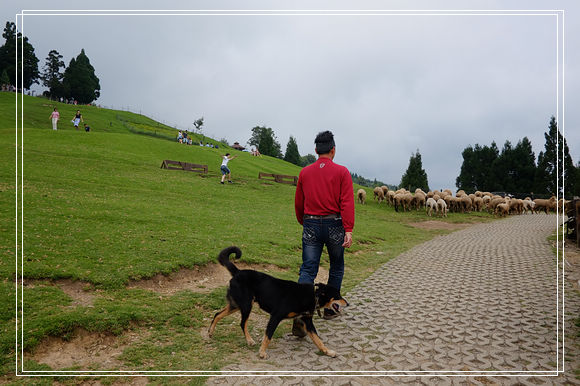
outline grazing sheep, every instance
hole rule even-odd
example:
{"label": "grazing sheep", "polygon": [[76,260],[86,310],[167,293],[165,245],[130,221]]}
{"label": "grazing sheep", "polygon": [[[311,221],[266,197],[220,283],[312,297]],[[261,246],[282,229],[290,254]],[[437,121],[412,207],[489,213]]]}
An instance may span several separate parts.
{"label": "grazing sheep", "polygon": [[377,199],[379,204],[384,200],[384,193],[381,187],[375,187],[373,191],[374,195],[373,199]]}
{"label": "grazing sheep", "polygon": [[364,205],[366,201],[366,194],[367,194],[365,190],[361,188],[357,192],[357,197],[359,202]]}
{"label": "grazing sheep", "polygon": [[473,206],[475,211],[481,212],[484,206],[484,199],[481,197],[483,196],[476,196],[473,200]]}
{"label": "grazing sheep", "polygon": [[436,202],[443,197],[440,196],[440,194],[436,193],[433,196],[433,198]]}
{"label": "grazing sheep", "polygon": [[550,209],[551,210],[555,211],[556,209],[557,201],[556,203],[556,198],[557,197],[553,196],[548,200],[542,199],[536,199],[533,201],[535,204],[535,211],[537,212],[543,210],[544,210],[547,215]]}
{"label": "grazing sheep", "polygon": [[386,199],[387,196],[387,192],[388,194],[389,188],[387,186],[383,185],[384,186],[381,186],[382,191],[383,189],[383,194]]}
{"label": "grazing sheep", "polygon": [[390,189],[387,193],[387,199],[388,203],[392,206],[394,205],[394,200],[395,192],[391,190]]}
{"label": "grazing sheep", "polygon": [[414,204],[416,208],[416,210],[418,210],[424,206],[426,201],[426,197],[424,192],[420,190],[421,191],[416,192],[414,197],[413,198],[412,204]]}
{"label": "grazing sheep", "polygon": [[394,199],[395,203],[395,209],[398,213],[398,209],[401,205],[404,211],[410,210],[411,203],[413,199],[413,196],[408,192],[403,192],[405,193],[400,193],[395,195]]}
{"label": "grazing sheep", "polygon": [[438,206],[436,201],[431,197],[428,197],[426,201],[426,213],[431,217],[434,209],[437,214],[437,210]]}
{"label": "grazing sheep", "polygon": [[505,203],[499,203],[496,207],[494,212],[494,216],[499,214],[502,217],[504,217],[509,214],[509,204]]}
{"label": "grazing sheep", "polygon": [[523,201],[519,199],[511,199],[509,202],[509,209],[510,213],[513,213],[522,214],[523,210]]}
{"label": "grazing sheep", "polygon": [[446,194],[444,195],[450,195],[452,196],[453,194],[451,190],[450,189],[446,189],[441,192]]}
{"label": "grazing sheep", "polygon": [[491,200],[491,196],[486,195],[485,194],[482,198],[484,206],[487,207],[487,206]]}
{"label": "grazing sheep", "polygon": [[494,213],[497,205],[501,203],[505,203],[505,199],[501,197],[497,196],[496,198],[492,198],[491,201],[490,200],[487,207],[489,212],[490,213]]}
{"label": "grazing sheep", "polygon": [[468,195],[464,195],[460,197],[461,209],[462,213],[469,212],[472,210],[472,202]]}
{"label": "grazing sheep", "polygon": [[479,191],[476,191],[475,194],[476,197],[483,197],[483,192]]}
{"label": "grazing sheep", "polygon": [[428,198],[432,198],[434,196],[434,192],[433,191],[429,191],[426,196]]}
{"label": "grazing sheep", "polygon": [[460,202],[460,198],[451,196],[450,198],[449,196],[449,210],[452,210],[453,212],[457,212],[459,211],[461,206]]}
{"label": "grazing sheep", "polygon": [[439,212],[441,216],[447,217],[447,206],[446,202],[442,199],[439,199],[437,202],[438,212]]}
{"label": "grazing sheep", "polygon": [[455,196],[459,198],[466,195],[466,194],[464,190],[461,190],[457,191],[457,192]]}
{"label": "grazing sheep", "polygon": [[420,188],[416,188],[415,193],[415,194],[420,193],[421,193],[426,196],[426,193]]}
{"label": "grazing sheep", "polygon": [[523,206],[523,210],[526,215],[528,211],[529,210],[533,215],[534,211],[535,204],[531,199],[527,198],[522,201]]}

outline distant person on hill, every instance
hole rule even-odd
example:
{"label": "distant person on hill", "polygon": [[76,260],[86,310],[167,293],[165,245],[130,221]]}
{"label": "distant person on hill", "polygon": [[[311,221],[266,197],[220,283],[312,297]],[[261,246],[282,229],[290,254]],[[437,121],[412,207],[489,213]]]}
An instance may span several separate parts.
{"label": "distant person on hill", "polygon": [[183,139],[183,135],[181,131],[178,131],[178,135],[177,139],[179,143],[182,143]]}
{"label": "distant person on hill", "polygon": [[56,108],[55,107],[53,111],[51,114],[50,118],[52,122],[52,126],[53,130],[57,130],[57,123],[60,117],[60,115]]}
{"label": "distant person on hill", "polygon": [[[330,263],[329,275],[327,285],[340,291],[344,272],[344,250],[352,245],[352,233],[355,217],[355,210],[352,178],[347,168],[333,162],[336,151],[333,133],[326,131],[317,134],[315,141],[315,150],[318,155],[318,161],[304,168],[300,172],[295,194],[295,212],[298,222],[303,225],[302,242],[302,264],[300,268],[298,283],[306,283],[313,284],[318,272],[321,255],[325,244],[329,255]],[[293,327],[293,335],[304,336],[305,332],[296,318]],[[331,319],[339,315],[333,310],[324,308],[324,319]]]}
{"label": "distant person on hill", "polygon": [[85,122],[84,126],[85,132],[90,132],[90,128]]}
{"label": "distant person on hill", "polygon": [[78,130],[79,123],[82,121],[83,123],[84,121],[82,115],[78,109],[75,115],[75,116],[72,121],[76,130]]}
{"label": "distant person on hill", "polygon": [[227,174],[228,179],[228,183],[233,183],[231,180],[231,172],[229,168],[228,167],[228,162],[238,157],[236,156],[230,157],[230,153],[226,153],[222,158],[222,163],[220,168],[222,173],[221,184],[223,184]]}

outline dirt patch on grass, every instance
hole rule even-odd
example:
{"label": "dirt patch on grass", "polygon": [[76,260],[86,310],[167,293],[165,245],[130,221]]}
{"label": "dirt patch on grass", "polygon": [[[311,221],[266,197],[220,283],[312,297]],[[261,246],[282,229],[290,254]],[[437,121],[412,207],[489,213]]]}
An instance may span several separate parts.
{"label": "dirt patch on grass", "polygon": [[28,288],[33,288],[39,286],[55,286],[59,288],[72,299],[72,303],[67,307],[74,307],[78,306],[91,307],[93,304],[96,297],[93,285],[89,283],[80,281],[76,281],[69,279],[62,279],[48,282],[40,280],[25,280],[24,285]]}
{"label": "dirt patch on grass", "polygon": [[53,369],[62,369],[76,367],[83,370],[94,369],[122,369],[123,365],[121,361],[116,358],[123,353],[124,349],[136,341],[146,338],[150,334],[137,331],[129,331],[120,336],[115,336],[109,333],[105,333],[89,332],[80,328],[75,330],[70,340],[65,340],[59,337],[49,337],[43,340],[32,353],[26,354],[26,358],[48,365]]}
{"label": "dirt patch on grass", "polygon": [[[207,293],[219,287],[227,285],[231,277],[229,271],[220,265],[216,264],[208,264],[208,265],[191,269],[183,268],[178,271],[168,275],[158,274],[149,279],[131,282],[127,288],[138,288],[153,291],[162,294],[169,295],[184,290],[188,290],[200,293]],[[236,266],[240,269],[254,269],[265,273],[280,272],[287,270],[273,265],[251,264],[236,262]]]}
{"label": "dirt patch on grass", "polygon": [[408,223],[408,225],[418,228],[428,230],[457,230],[466,228],[474,224],[469,223],[451,223],[440,221],[432,220],[424,221],[418,222]]}

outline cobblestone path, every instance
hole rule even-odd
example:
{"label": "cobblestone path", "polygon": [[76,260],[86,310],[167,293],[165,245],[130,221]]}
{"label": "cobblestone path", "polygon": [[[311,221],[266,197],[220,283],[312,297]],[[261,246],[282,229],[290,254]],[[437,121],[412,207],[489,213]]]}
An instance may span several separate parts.
{"label": "cobblestone path", "polygon": [[[557,376],[555,372],[562,363],[562,352],[558,350],[557,323],[559,318],[561,341],[562,312],[557,319],[557,261],[546,238],[556,229],[556,215],[518,215],[490,223],[476,225],[435,239],[415,247],[387,263],[345,296],[350,303],[342,317],[331,321],[315,320],[320,335],[327,346],[339,353],[335,359],[321,355],[309,338],[299,339],[288,335],[273,341],[268,350],[268,360],[257,359],[257,347],[248,348],[251,357],[221,370],[253,372],[251,377],[231,376],[210,377],[208,384],[292,384],[337,385],[398,384],[580,384],[571,370],[580,361],[577,345],[570,354],[567,346],[566,372]],[[570,326],[573,318],[580,316],[580,298],[566,281],[566,325]],[[273,371],[296,372],[291,376],[277,376],[270,372],[268,377],[256,377],[257,371]],[[525,377],[519,376],[510,372],[524,372]],[[560,296],[563,281],[560,276]]]}

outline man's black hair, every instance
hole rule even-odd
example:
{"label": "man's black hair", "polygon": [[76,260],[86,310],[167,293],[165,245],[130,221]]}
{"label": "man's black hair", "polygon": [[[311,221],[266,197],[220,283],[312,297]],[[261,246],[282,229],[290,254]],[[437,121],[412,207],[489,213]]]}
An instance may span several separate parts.
{"label": "man's black hair", "polygon": [[315,139],[316,149],[317,154],[326,154],[330,152],[335,145],[334,139],[334,135],[329,131],[319,132]]}

